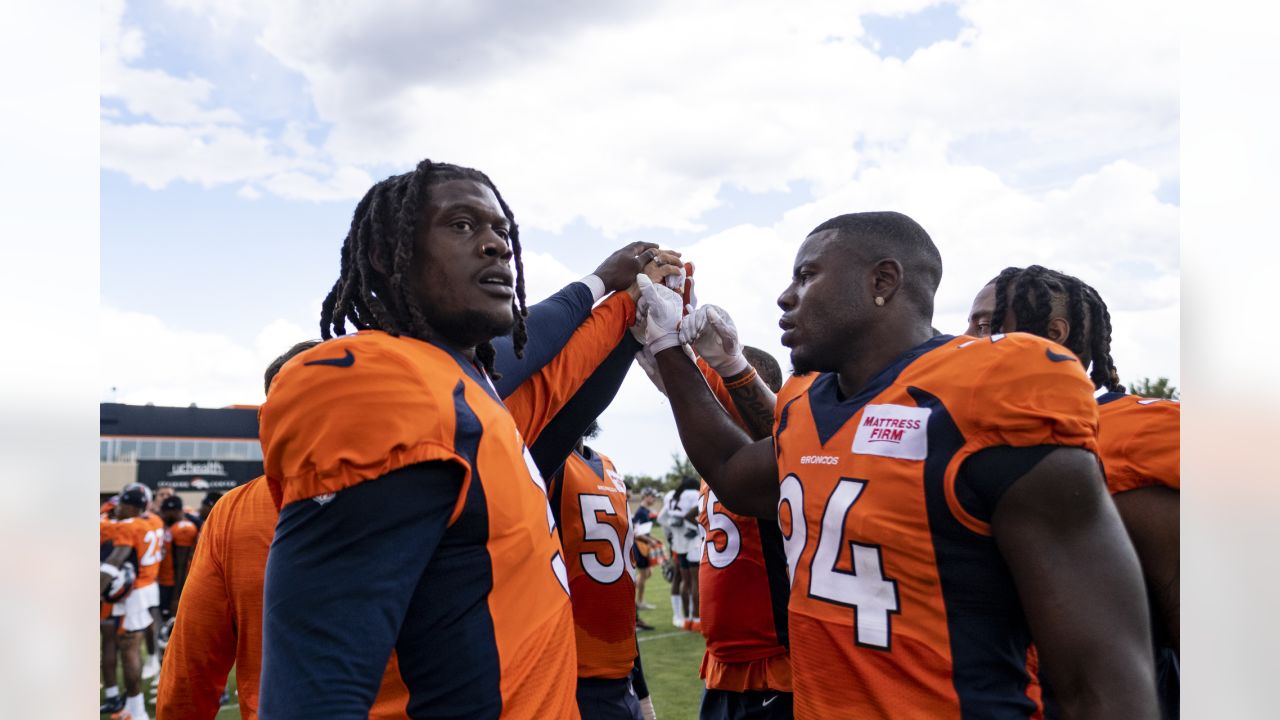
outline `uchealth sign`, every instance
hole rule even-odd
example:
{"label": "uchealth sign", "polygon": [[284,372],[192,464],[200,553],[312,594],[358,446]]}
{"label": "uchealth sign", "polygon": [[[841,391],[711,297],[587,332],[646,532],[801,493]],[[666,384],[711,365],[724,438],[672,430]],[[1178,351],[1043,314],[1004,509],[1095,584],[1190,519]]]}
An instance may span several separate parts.
{"label": "uchealth sign", "polygon": [[138,480],[154,489],[168,487],[183,491],[229,490],[262,474],[263,466],[261,461],[167,461],[149,460],[138,462]]}

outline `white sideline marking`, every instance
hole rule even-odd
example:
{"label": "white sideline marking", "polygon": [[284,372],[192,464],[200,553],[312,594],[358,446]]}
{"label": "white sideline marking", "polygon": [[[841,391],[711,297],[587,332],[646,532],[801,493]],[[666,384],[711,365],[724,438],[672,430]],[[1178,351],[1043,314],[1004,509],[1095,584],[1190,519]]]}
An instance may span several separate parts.
{"label": "white sideline marking", "polygon": [[697,633],[681,630],[655,635],[648,635],[637,638],[637,642],[641,642],[649,640],[659,639],[668,637],[672,637],[680,635],[693,635]]}

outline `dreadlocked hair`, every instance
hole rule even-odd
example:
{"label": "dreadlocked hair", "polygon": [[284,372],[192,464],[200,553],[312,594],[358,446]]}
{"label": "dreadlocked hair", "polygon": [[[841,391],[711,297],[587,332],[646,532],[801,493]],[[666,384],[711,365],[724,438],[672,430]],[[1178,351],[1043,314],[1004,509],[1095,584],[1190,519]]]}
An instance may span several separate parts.
{"label": "dreadlocked hair", "polygon": [[[321,337],[326,340],[346,334],[348,320],[357,330],[378,329],[395,336],[404,335],[425,340],[431,340],[431,331],[408,278],[417,234],[430,204],[430,188],[438,183],[454,180],[470,180],[487,186],[494,194],[510,226],[508,238],[514,257],[516,297],[512,304],[516,320],[512,335],[515,355],[522,358],[527,338],[526,323],[527,309],[521,248],[518,229],[513,213],[494,184],[483,172],[470,168],[424,160],[411,172],[390,177],[374,185],[359,202],[354,212],[349,231],[342,245],[339,277],[322,303],[320,322]],[[495,350],[490,342],[476,346],[476,358],[490,375],[497,377],[494,367]],[[379,272],[370,261],[375,251],[392,260],[390,274]]]}
{"label": "dreadlocked hair", "polygon": [[1096,387],[1116,392],[1124,392],[1114,360],[1111,355],[1111,318],[1105,302],[1094,288],[1075,277],[1037,265],[1024,268],[1008,267],[990,282],[995,285],[995,305],[992,318],[992,333],[1004,332],[1003,323],[1009,309],[1013,309],[1018,325],[1016,330],[1048,338],[1049,324],[1053,316],[1053,300],[1055,296],[1064,297],[1070,330],[1062,344],[1089,364],[1090,377]]}

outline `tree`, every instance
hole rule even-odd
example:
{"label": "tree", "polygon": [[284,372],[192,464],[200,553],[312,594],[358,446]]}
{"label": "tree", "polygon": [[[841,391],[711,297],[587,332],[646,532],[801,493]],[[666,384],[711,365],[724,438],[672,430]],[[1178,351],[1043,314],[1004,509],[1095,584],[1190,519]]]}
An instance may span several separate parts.
{"label": "tree", "polygon": [[1153,382],[1150,378],[1143,377],[1140,381],[1132,382],[1128,385],[1129,393],[1143,397],[1179,400],[1179,393],[1177,388],[1171,385],[1168,378],[1160,377]]}
{"label": "tree", "polygon": [[699,478],[700,476],[687,456],[675,451],[672,455],[672,465],[665,477],[665,489],[676,489],[679,485],[683,477],[688,476]]}
{"label": "tree", "polygon": [[625,474],[624,477],[624,482],[633,493],[639,493],[647,488],[651,488],[660,493],[666,489],[666,483],[664,478],[657,478],[646,475]]}

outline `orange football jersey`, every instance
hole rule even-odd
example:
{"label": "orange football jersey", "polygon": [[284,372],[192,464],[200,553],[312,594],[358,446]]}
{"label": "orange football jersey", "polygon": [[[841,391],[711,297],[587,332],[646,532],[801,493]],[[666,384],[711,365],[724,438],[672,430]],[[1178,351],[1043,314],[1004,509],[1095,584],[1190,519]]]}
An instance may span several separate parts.
{"label": "orange football jersey", "polygon": [[599,304],[573,334],[560,353],[503,400],[527,445],[533,445],[542,431],[612,351],[635,320],[635,303],[626,292],[614,293]]}
{"label": "orange football jersey", "polygon": [[175,585],[173,551],[174,547],[193,547],[196,543],[198,530],[193,522],[183,519],[164,529],[165,551],[159,567],[158,583],[163,586],[171,586]]}
{"label": "orange football jersey", "polygon": [[434,461],[454,463],[463,470],[463,481],[444,542],[477,547],[476,562],[489,563],[492,581],[486,597],[504,718],[576,717],[576,664],[566,570],[544,484],[530,457],[514,420],[481,370],[465,357],[429,342],[375,331],[363,331],[323,343],[291,359],[276,378],[259,417],[267,481],[283,505],[337,491],[415,464]]}
{"label": "orange football jersey", "polygon": [[1159,485],[1180,491],[1180,403],[1172,400],[1146,398],[1118,393],[1108,393],[1098,398],[1099,412],[1098,447],[1105,471],[1109,491],[1114,494],[1138,488]]}
{"label": "orange football jersey", "polygon": [[156,582],[159,571],[159,565],[164,549],[162,529],[156,529],[152,520],[145,516],[137,516],[132,518],[115,521],[115,545],[129,545],[134,551],[137,568],[137,578],[134,584],[134,589],[145,587]]}
{"label": "orange football jersey", "polygon": [[774,433],[780,484],[779,523],[784,540],[790,578],[789,633],[797,718],[918,718],[1032,717],[1040,710],[1028,693],[1027,657],[1030,637],[1012,579],[983,517],[976,517],[963,503],[956,477],[966,458],[987,447],[1057,445],[1096,450],[1097,410],[1092,385],[1078,362],[1060,346],[1030,335],[1016,333],[983,339],[938,336],[902,356],[851,397],[842,398],[833,372],[791,378],[779,396]]}
{"label": "orange football jersey", "polygon": [[[278,514],[263,476],[227,492],[214,507],[204,525],[194,556],[162,667],[157,702],[157,720],[211,720],[219,711],[219,699],[229,671],[235,665],[240,713],[244,720],[257,719],[262,646],[263,584],[267,557]],[[370,711],[370,720],[404,720],[409,693],[401,680],[394,650],[375,702]]]}
{"label": "orange football jersey", "polygon": [[[701,482],[698,521],[704,527],[705,539],[699,570],[701,627],[707,646],[699,673],[709,689],[739,692],[770,689],[786,692],[792,691],[791,669],[787,653],[787,601],[789,592],[784,549],[776,523],[736,514],[724,507],[705,482]],[[745,426],[721,377],[699,356],[697,363],[713,393],[740,426]]]}
{"label": "orange football jersey", "polygon": [[632,671],[637,653],[635,622],[635,589],[632,550],[635,542],[627,504],[627,490],[610,459],[587,449],[587,455],[571,452],[562,469],[549,483],[549,492],[563,543],[572,601],[577,653],[577,677],[617,679],[627,677]]}

